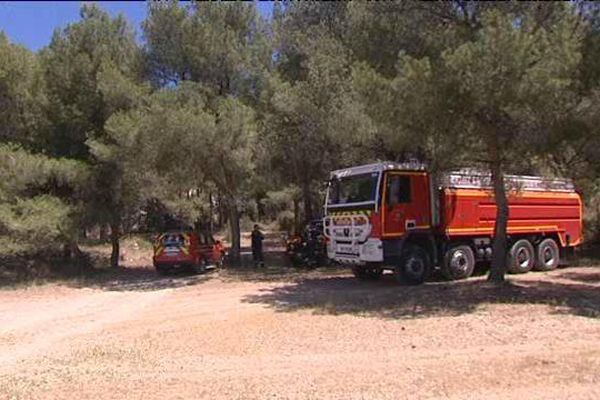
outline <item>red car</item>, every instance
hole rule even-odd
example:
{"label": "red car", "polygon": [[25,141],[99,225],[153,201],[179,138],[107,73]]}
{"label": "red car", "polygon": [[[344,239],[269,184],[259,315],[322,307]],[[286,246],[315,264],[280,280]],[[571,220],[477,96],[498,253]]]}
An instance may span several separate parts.
{"label": "red car", "polygon": [[153,262],[154,266],[159,273],[165,273],[172,270],[185,268],[197,272],[204,272],[207,267],[218,267],[222,266],[225,254],[224,246],[219,241],[215,241],[211,235],[207,234],[197,233],[193,231],[171,231],[160,235],[155,239]]}

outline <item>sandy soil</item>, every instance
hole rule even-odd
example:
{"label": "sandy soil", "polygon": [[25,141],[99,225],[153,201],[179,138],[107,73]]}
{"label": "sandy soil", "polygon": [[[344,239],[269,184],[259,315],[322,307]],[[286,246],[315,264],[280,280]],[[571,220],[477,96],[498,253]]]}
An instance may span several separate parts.
{"label": "sandy soil", "polygon": [[81,399],[116,398],[162,399],[166,398],[253,399],[393,399],[416,398],[487,399],[600,399],[600,268],[567,268],[548,273],[534,273],[512,278],[512,284],[500,289],[487,286],[481,277],[458,283],[433,282],[418,287],[398,286],[387,275],[379,282],[356,282],[344,269],[293,273],[273,267],[264,271],[217,271],[205,275],[158,277],[149,269],[131,266],[120,272],[84,281],[0,290],[0,398]]}

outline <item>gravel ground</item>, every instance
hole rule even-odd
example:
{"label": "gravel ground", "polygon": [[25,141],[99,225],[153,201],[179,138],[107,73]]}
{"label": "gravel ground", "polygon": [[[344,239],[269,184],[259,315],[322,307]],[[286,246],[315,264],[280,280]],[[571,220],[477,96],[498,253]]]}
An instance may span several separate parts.
{"label": "gravel ground", "polygon": [[79,399],[118,398],[162,399],[166,398],[253,399],[402,399],[407,398],[496,399],[600,399],[600,268],[572,268],[511,278],[511,284],[499,289],[487,286],[482,277],[454,283],[432,282],[419,287],[397,286],[388,275],[378,282],[357,282],[345,271],[332,270],[288,273],[279,269],[210,272],[206,275],[158,277],[149,269],[131,266],[124,270],[94,280],[0,290],[0,398]]}

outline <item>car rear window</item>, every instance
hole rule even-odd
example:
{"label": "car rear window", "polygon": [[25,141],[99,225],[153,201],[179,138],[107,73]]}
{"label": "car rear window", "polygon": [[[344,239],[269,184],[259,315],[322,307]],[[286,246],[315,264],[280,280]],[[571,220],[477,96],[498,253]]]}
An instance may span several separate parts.
{"label": "car rear window", "polygon": [[162,240],[162,244],[166,246],[179,246],[183,244],[184,242],[184,238],[182,234],[165,234]]}

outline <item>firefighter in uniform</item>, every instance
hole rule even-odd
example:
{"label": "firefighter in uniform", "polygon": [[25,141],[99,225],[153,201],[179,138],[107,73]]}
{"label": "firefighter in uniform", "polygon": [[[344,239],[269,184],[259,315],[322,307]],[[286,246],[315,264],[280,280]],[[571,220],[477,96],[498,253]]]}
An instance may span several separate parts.
{"label": "firefighter in uniform", "polygon": [[258,225],[256,223],[252,232],[251,237],[251,242],[253,259],[255,267],[264,267],[264,262],[262,244],[264,237],[263,233],[260,230]]}

